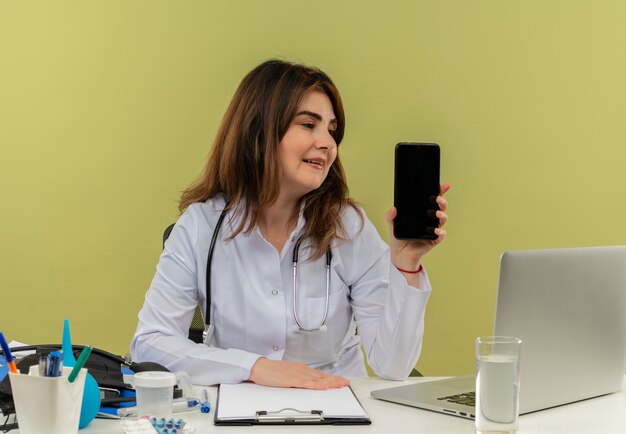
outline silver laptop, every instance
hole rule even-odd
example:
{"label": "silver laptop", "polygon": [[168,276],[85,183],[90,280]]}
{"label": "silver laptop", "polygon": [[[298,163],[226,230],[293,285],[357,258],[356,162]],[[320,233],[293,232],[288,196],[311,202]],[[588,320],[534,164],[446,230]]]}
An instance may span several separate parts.
{"label": "silver laptop", "polygon": [[[527,413],[602,395],[621,390],[626,366],[626,246],[518,251],[505,252],[501,258],[494,330],[495,335],[516,336],[522,339],[520,394],[520,414]],[[474,418],[473,394],[475,387],[474,375],[383,389],[370,392],[376,398],[462,417]]]}

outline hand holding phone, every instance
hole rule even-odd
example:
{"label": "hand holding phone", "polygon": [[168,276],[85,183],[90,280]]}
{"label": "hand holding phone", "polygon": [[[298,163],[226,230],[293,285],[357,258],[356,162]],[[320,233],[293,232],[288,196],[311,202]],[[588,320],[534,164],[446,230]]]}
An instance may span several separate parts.
{"label": "hand holding phone", "polygon": [[439,225],[439,220],[435,214],[439,208],[436,199],[440,192],[440,149],[437,144],[427,143],[409,143],[405,142],[396,144],[395,153],[394,205],[398,211],[393,223],[394,238],[401,240],[434,240],[438,238],[434,231]]}

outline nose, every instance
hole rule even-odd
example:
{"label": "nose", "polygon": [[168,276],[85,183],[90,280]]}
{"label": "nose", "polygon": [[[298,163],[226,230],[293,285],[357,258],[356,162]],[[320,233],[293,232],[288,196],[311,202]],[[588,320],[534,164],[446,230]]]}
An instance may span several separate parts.
{"label": "nose", "polygon": [[316,148],[324,150],[331,150],[337,146],[334,138],[328,130],[325,130],[319,134],[316,138],[315,143]]}

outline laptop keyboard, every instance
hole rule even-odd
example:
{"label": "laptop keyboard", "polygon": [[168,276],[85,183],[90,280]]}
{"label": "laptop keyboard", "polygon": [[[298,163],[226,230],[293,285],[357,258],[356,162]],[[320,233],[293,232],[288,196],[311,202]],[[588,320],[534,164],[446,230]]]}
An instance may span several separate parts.
{"label": "laptop keyboard", "polygon": [[453,395],[438,398],[438,400],[444,400],[448,402],[465,405],[471,406],[475,406],[475,392],[467,392],[469,393],[464,393]]}

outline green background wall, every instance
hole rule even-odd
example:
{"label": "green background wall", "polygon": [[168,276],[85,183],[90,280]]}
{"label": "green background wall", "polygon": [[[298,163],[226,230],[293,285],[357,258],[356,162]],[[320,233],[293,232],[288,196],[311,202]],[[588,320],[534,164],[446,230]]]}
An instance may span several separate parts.
{"label": "green background wall", "polygon": [[428,376],[473,372],[473,337],[491,332],[500,253],[506,249],[626,244],[626,169],[626,3],[619,1],[530,0],[358,1],[20,1],[0,0],[0,328],[8,337],[31,343],[59,341],[63,317],[71,319],[75,343],[91,344],[122,354],[126,353],[136,325],[136,316],[158,260],[162,229],[176,218],[179,193],[198,173],[227,104],[242,76],[262,60],[275,57],[318,65],[332,76],[344,96],[348,130],[340,151],[348,173],[352,197],[360,201],[387,241],[383,214],[392,204],[393,146],[400,141],[435,141],[443,146],[442,178],[451,182],[448,240],[425,260],[435,289],[428,305],[425,340],[418,369]]}

